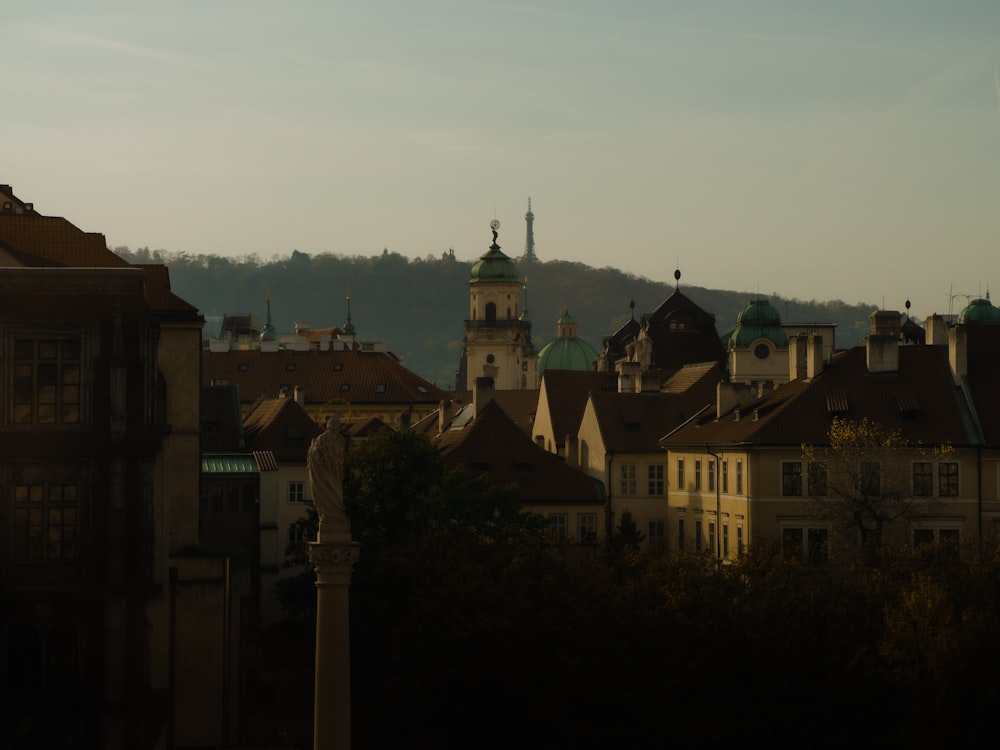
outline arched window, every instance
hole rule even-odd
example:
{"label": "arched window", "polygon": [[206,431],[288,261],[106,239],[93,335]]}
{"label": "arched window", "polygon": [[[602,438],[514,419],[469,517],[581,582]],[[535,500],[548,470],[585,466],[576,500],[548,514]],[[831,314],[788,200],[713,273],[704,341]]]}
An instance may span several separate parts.
{"label": "arched window", "polygon": [[485,307],[485,319],[488,324],[495,324],[496,320],[496,304],[493,302],[488,302]]}

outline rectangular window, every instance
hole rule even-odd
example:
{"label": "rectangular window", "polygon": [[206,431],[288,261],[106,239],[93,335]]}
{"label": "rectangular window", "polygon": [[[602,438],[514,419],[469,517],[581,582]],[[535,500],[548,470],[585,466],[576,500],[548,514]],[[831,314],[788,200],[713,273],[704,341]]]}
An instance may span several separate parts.
{"label": "rectangular window", "polygon": [[782,496],[802,496],[802,464],[799,460],[792,462],[783,462],[781,466],[782,474]]}
{"label": "rectangular window", "polygon": [[685,520],[682,518],[678,519],[678,524],[677,528],[678,532],[677,539],[677,549],[681,551],[684,550],[685,544]]}
{"label": "rectangular window", "polygon": [[694,465],[694,471],[695,491],[702,491],[702,459],[696,459]]}
{"label": "rectangular window", "polygon": [[635,464],[622,464],[620,467],[620,495],[637,495],[637,468]]}
{"label": "rectangular window", "polygon": [[874,498],[880,496],[880,466],[878,462],[874,461],[861,461],[857,487],[859,494],[864,498]]}
{"label": "rectangular window", "polygon": [[707,465],[708,473],[708,486],[707,488],[709,492],[715,492],[716,488],[716,460],[709,460]]}
{"label": "rectangular window", "polygon": [[702,520],[695,520],[695,551],[700,553],[703,547],[702,528]]}
{"label": "rectangular window", "polygon": [[300,481],[290,481],[288,484],[288,503],[301,503],[305,502],[305,483]]}
{"label": "rectangular window", "polygon": [[665,526],[664,521],[660,520],[648,521],[648,528],[647,541],[651,547],[663,547],[665,543]]}
{"label": "rectangular window", "polygon": [[717,550],[716,543],[716,523],[710,521],[708,525],[708,550],[711,554],[715,554]]}
{"label": "rectangular window", "polygon": [[743,467],[741,459],[736,459],[736,474],[735,478],[736,486],[736,495],[743,495]]}
{"label": "rectangular window", "polygon": [[915,462],[913,465],[913,493],[914,497],[933,497],[933,464],[930,462]]}
{"label": "rectangular window", "polygon": [[742,556],[744,549],[743,526],[737,526],[737,554]]}
{"label": "rectangular window", "polygon": [[729,473],[728,469],[729,465],[728,459],[721,461],[721,490],[724,494],[729,492]]}
{"label": "rectangular window", "polygon": [[816,564],[825,563],[828,559],[828,529],[821,527],[808,528],[798,527],[782,528],[782,551],[785,556],[799,559],[805,562]]}
{"label": "rectangular window", "polygon": [[677,458],[677,485],[678,489],[683,490],[685,482],[685,467],[683,458]]}
{"label": "rectangular window", "polygon": [[300,524],[296,524],[289,527],[288,534],[288,544],[294,544],[300,542],[306,541],[306,531],[304,526]]}
{"label": "rectangular window", "polygon": [[549,515],[549,529],[552,536],[558,539],[566,539],[568,535],[568,515],[564,513],[553,513]]}
{"label": "rectangular window", "polygon": [[959,543],[960,533],[958,529],[950,528],[918,528],[913,530],[913,538],[914,546],[919,546],[923,544],[932,544],[936,542],[945,542],[952,543],[956,545]]}
{"label": "rectangular window", "polygon": [[582,543],[592,543],[597,541],[597,513],[581,513],[577,515],[578,526],[577,535],[578,541]]}
{"label": "rectangular window", "polygon": [[823,497],[827,496],[827,467],[825,462],[811,462],[808,467],[808,493],[810,497]]}
{"label": "rectangular window", "polygon": [[16,338],[13,345],[11,403],[11,419],[15,425],[81,425],[81,338],[77,337],[31,338]]}
{"label": "rectangular window", "polygon": [[660,496],[664,495],[665,486],[664,483],[664,464],[653,464],[648,466],[648,494],[652,496]]}
{"label": "rectangular window", "polygon": [[722,526],[722,557],[725,559],[729,557],[729,525],[725,522]]}
{"label": "rectangular window", "polygon": [[939,479],[939,496],[944,497],[957,497],[959,494],[959,483],[958,462],[943,462],[938,465]]}
{"label": "rectangular window", "polygon": [[73,482],[37,481],[20,483],[13,485],[13,559],[20,562],[65,561],[78,559],[78,484]]}

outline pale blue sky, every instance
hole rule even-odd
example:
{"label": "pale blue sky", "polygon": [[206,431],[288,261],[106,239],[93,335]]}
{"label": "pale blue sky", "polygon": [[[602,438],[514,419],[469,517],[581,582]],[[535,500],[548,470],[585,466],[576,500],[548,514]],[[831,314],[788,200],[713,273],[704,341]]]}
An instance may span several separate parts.
{"label": "pale blue sky", "polygon": [[62,2],[12,4],[0,25],[4,159],[0,179],[44,213],[66,217],[85,230],[105,232],[109,243],[199,254],[379,253],[384,246],[409,256],[439,255],[450,247],[465,261],[486,252],[493,213],[502,223],[499,242],[510,256],[523,253],[527,197],[532,198],[538,256],[608,266],[667,282],[679,261],[685,284],[810,299],[864,301],[900,309],[909,295],[916,315],[948,311],[950,294],[1000,293],[1000,1],[884,0],[825,2],[778,0],[540,0],[535,3],[389,0],[304,2]]}

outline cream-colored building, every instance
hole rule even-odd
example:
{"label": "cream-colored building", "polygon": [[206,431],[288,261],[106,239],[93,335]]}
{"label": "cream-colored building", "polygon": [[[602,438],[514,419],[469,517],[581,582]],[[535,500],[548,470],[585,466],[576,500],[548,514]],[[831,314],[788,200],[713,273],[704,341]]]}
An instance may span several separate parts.
{"label": "cream-colored building", "polygon": [[[874,333],[864,343],[824,361],[821,356],[810,356],[806,372],[792,370],[792,380],[764,394],[736,384],[721,384],[716,405],[666,436],[662,442],[669,455],[670,488],[668,521],[672,548],[697,551],[730,560],[748,543],[770,543],[807,559],[826,558],[850,546],[834,516],[821,509],[822,499],[834,496],[832,474],[836,468],[819,459],[811,464],[802,445],[812,445],[822,460],[833,420],[868,420],[897,433],[908,447],[863,461],[884,497],[900,493],[899,516],[885,527],[884,542],[899,544],[948,539],[959,541],[979,535],[979,513],[977,449],[979,435],[948,361],[955,356],[944,346],[900,346],[897,336]],[[815,336],[809,344],[817,355],[822,349]],[[933,446],[949,446],[943,453],[935,453]]]}

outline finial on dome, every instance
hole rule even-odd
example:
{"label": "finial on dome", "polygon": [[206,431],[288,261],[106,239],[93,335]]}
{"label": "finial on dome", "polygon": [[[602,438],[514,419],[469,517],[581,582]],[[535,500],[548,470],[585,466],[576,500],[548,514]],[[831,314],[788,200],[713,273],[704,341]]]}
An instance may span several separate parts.
{"label": "finial on dome", "polygon": [[500,222],[496,219],[493,219],[490,223],[491,228],[493,236],[493,243],[490,249],[499,249],[499,246],[497,244],[498,230],[500,226]]}
{"label": "finial on dome", "polygon": [[681,277],[681,273],[679,269],[680,268],[676,268],[674,274],[675,281],[675,285],[679,290],[679,281]]}

